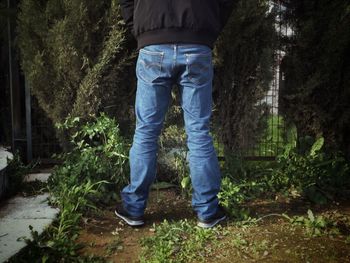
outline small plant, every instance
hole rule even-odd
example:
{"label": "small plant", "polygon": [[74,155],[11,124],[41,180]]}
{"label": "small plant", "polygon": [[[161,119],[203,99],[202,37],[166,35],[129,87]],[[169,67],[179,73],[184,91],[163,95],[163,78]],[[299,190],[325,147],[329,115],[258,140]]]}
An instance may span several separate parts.
{"label": "small plant", "polygon": [[300,140],[305,142],[312,147],[305,147],[301,146],[297,148],[293,145],[287,145],[284,152],[277,159],[277,167],[273,169],[269,181],[278,189],[290,193],[289,189],[295,190],[302,194],[314,203],[323,204],[332,199],[341,189],[345,189],[350,186],[350,167],[343,156],[339,153],[335,154],[327,154],[321,151],[325,142],[322,136],[312,143],[310,143],[310,139],[302,138]]}
{"label": "small plant", "polygon": [[57,167],[50,178],[49,183],[49,188],[54,194],[59,196],[65,186],[70,188],[80,184],[89,180],[93,182],[104,181],[109,182],[100,186],[100,190],[103,194],[103,198],[96,200],[105,203],[118,199],[117,191],[128,182],[129,175],[128,170],[128,152],[129,144],[126,143],[125,139],[121,137],[118,126],[114,120],[102,113],[100,116],[89,122],[82,124],[80,118],[69,118],[64,123],[56,126],[60,129],[72,131],[71,141],[73,148],[71,152],[66,153],[56,156],[63,161],[63,164]]}
{"label": "small plant", "polygon": [[180,262],[189,262],[192,260],[200,261],[210,254],[211,249],[210,248],[215,245],[215,241],[220,233],[220,228],[210,229],[204,229],[194,226],[186,220],[182,220],[178,222],[171,223],[165,220],[161,225],[155,227],[155,236],[144,238],[141,242],[143,248],[143,252],[139,261],[149,263],[156,262],[163,263]]}
{"label": "small plant", "polygon": [[107,252],[110,256],[111,255],[117,252],[118,251],[123,250],[123,246],[122,245],[123,243],[119,236],[115,236],[112,242],[107,245]]}
{"label": "small plant", "polygon": [[25,165],[22,161],[19,154],[15,153],[12,160],[7,159],[8,165],[6,168],[6,173],[9,179],[8,182],[8,187],[6,191],[6,197],[9,197],[17,193],[23,189],[24,183],[23,185],[25,175],[29,173],[36,165],[37,164],[33,164]]}
{"label": "small plant", "polygon": [[25,239],[28,246],[23,252],[13,258],[11,262],[28,262],[24,260],[30,258],[32,262],[102,262],[100,258],[93,257],[87,258],[80,256],[78,251],[81,247],[81,244],[77,243],[78,232],[80,228],[79,224],[83,213],[88,208],[95,209],[94,205],[90,201],[93,197],[99,194],[99,188],[105,181],[93,183],[90,181],[70,188],[64,188],[64,192],[52,202],[58,205],[60,212],[57,220],[45,230],[43,234],[39,236],[37,231],[34,230],[32,226],[30,226],[31,234],[33,240]]}
{"label": "small plant", "polygon": [[283,153],[277,156],[276,162],[260,162],[244,161],[239,158],[226,158],[224,166],[224,174],[231,182],[223,181],[223,190],[221,194],[223,198],[223,204],[225,204],[225,200],[234,204],[253,199],[263,194],[271,197],[277,193],[281,193],[288,197],[298,197],[302,196],[317,204],[324,204],[347,191],[342,191],[350,188],[350,165],[341,153],[335,153],[331,154],[323,151],[324,139],[321,137],[314,141],[311,137],[299,138],[300,143],[299,148],[294,141],[285,146]]}
{"label": "small plant", "polygon": [[293,224],[296,225],[304,226],[306,229],[308,235],[311,236],[320,236],[326,234],[332,234],[339,233],[339,230],[337,228],[337,223],[334,221],[321,215],[317,216],[315,216],[313,212],[309,209],[308,208],[307,215],[308,216],[295,216],[291,218],[288,216],[284,214],[282,215],[286,218]]}
{"label": "small plant", "polygon": [[187,151],[183,151],[180,155],[180,153],[174,153],[174,162],[178,177],[178,180],[180,183],[183,195],[187,197],[190,197],[192,192],[192,188],[190,174],[188,163],[186,159],[186,157]]}
{"label": "small plant", "polygon": [[255,240],[251,241],[248,239],[244,237],[242,233],[238,233],[234,235],[233,235],[230,241],[230,245],[237,249],[237,253],[240,254],[243,252],[243,254],[248,255],[253,258],[257,260],[264,256],[268,255],[268,250],[274,246],[276,246],[274,244],[270,244],[270,243],[267,239],[261,240]]}
{"label": "small plant", "polygon": [[243,190],[243,186],[239,184],[236,184],[226,177],[227,178],[223,178],[222,183],[221,190],[218,195],[218,196],[220,203],[230,215],[230,216],[235,218],[237,220],[241,221],[248,220],[249,218],[249,210],[245,209],[241,207],[240,206],[245,199],[246,201],[246,197]]}
{"label": "small plant", "polygon": [[[82,123],[79,118],[70,118],[57,127],[66,131],[75,131],[71,137],[72,151],[57,156],[64,162],[55,168],[48,182],[48,188],[51,194],[50,203],[61,209],[58,218],[40,237],[37,232],[31,229],[33,241],[27,240],[29,245],[22,257],[29,258],[34,262],[102,262],[102,259],[93,256],[88,258],[80,256],[78,251],[82,246],[76,242],[80,228],[80,222],[83,215],[96,211],[96,204],[103,200],[107,202],[111,199],[116,197],[116,192],[126,182],[127,174],[127,144],[120,135],[116,122],[102,113],[101,116],[87,123]],[[24,262],[19,255],[14,262]]]}

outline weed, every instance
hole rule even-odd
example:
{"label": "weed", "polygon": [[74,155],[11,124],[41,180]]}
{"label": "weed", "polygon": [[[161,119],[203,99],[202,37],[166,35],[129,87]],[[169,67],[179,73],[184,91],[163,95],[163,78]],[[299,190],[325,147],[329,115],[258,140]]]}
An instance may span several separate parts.
{"label": "weed", "polygon": [[186,158],[187,151],[185,151],[181,154],[177,153],[174,154],[175,166],[177,172],[178,178],[178,180],[180,183],[183,195],[187,197],[190,197],[192,192],[192,187],[191,183],[189,167]]}
{"label": "weed", "polygon": [[65,187],[70,188],[80,184],[89,180],[93,182],[102,181],[107,181],[108,183],[101,185],[100,190],[104,198],[97,199],[96,202],[109,203],[118,199],[117,191],[128,182],[129,175],[128,170],[128,145],[125,140],[120,135],[118,126],[115,121],[104,114],[92,121],[81,125],[79,118],[68,119],[62,124],[57,126],[60,129],[71,130],[75,131],[71,137],[71,141],[73,148],[71,152],[56,156],[63,161],[63,164],[55,168],[53,173],[49,180],[49,190],[58,197]]}
{"label": "weed", "polygon": [[286,218],[294,225],[304,226],[308,235],[313,237],[328,234],[339,234],[339,230],[337,227],[337,222],[333,220],[330,219],[332,218],[325,217],[321,215],[317,216],[318,215],[315,216],[313,212],[309,209],[307,212],[307,216],[295,216],[291,218],[288,216],[284,214],[282,215]]}
{"label": "weed", "polygon": [[50,202],[60,209],[59,218],[40,236],[31,228],[33,240],[26,240],[29,245],[22,256],[15,257],[14,262],[21,262],[25,258],[29,258],[34,262],[102,262],[102,259],[94,256],[88,257],[82,257],[77,253],[81,246],[76,241],[80,227],[80,223],[82,215],[96,210],[96,203],[102,200],[111,200],[116,194],[117,189],[125,183],[127,162],[126,149],[127,145],[124,140],[119,134],[118,127],[114,120],[110,119],[106,115],[102,114],[92,122],[81,124],[79,118],[67,119],[64,124],[58,126],[60,129],[75,130],[71,138],[73,148],[71,152],[62,154],[58,157],[64,161],[61,165],[56,167],[52,175],[49,179],[48,188],[51,194]]}
{"label": "weed", "polygon": [[338,194],[350,187],[350,165],[341,154],[327,154],[322,151],[324,140],[321,136],[319,139],[312,143],[308,140],[301,138],[300,141],[308,141],[308,147],[304,147],[296,148],[296,144],[292,143],[286,146],[283,153],[278,156],[276,162],[245,162],[238,156],[227,156],[223,169],[224,177],[222,181],[222,188],[219,196],[221,204],[226,208],[231,215],[237,218],[245,218],[246,211],[240,211],[242,204],[247,201],[258,197],[262,195],[274,195],[278,192],[293,198],[303,196],[307,198],[314,203],[323,204],[332,199]]}
{"label": "weed", "polygon": [[119,236],[115,236],[112,242],[107,245],[107,251],[108,255],[111,255],[123,249],[122,243],[123,245],[123,243]]}
{"label": "weed", "polygon": [[8,164],[6,168],[6,173],[9,177],[7,190],[6,191],[6,197],[8,197],[12,196],[21,191],[24,189],[24,179],[25,175],[29,173],[37,164],[35,163],[27,165],[24,164],[21,159],[19,153],[14,154],[14,155],[12,160],[7,160]]}
{"label": "weed", "polygon": [[[320,137],[312,144],[310,148],[304,147],[297,148],[293,145],[287,145],[283,154],[277,157],[277,167],[271,171],[270,184],[279,190],[287,191],[291,189],[298,191],[314,203],[323,204],[331,199],[343,189],[350,187],[350,167],[343,156],[339,153],[333,154],[327,154],[321,151],[323,147],[324,141],[323,137]],[[307,139],[301,138],[302,141]]]}
{"label": "weed", "polygon": [[232,237],[231,243],[234,247],[239,248],[243,247],[248,245],[248,241],[247,240],[243,238],[241,233],[239,233],[235,235],[233,239]]}
{"label": "weed", "polygon": [[28,239],[25,239],[28,245],[24,251],[13,258],[10,262],[28,262],[24,260],[30,258],[32,262],[102,262],[100,258],[94,257],[82,257],[78,254],[78,250],[81,248],[81,244],[76,243],[79,229],[79,223],[81,219],[82,213],[87,207],[94,208],[93,204],[85,197],[98,194],[99,187],[103,182],[92,183],[89,181],[81,185],[77,186],[70,189],[66,189],[59,198],[54,201],[60,207],[60,213],[57,220],[45,230],[43,234],[39,236],[37,231],[35,231],[30,225],[32,240]]}
{"label": "weed", "polygon": [[268,250],[274,245],[271,245],[269,241],[265,239],[263,240],[255,240],[251,241],[248,239],[244,237],[242,233],[238,233],[234,235],[234,236],[230,238],[229,245],[235,248],[238,255],[242,254],[247,257],[254,259],[258,259],[260,257],[265,256],[268,254]]}
{"label": "weed", "polygon": [[151,237],[145,238],[141,241],[143,248],[143,252],[140,258],[141,262],[149,262],[147,263],[156,262],[189,262],[193,260],[199,261],[203,261],[205,257],[209,256],[215,244],[215,240],[217,240],[221,232],[220,228],[208,229],[204,229],[194,226],[186,220],[171,223],[165,220],[161,225],[155,227],[155,235]]}

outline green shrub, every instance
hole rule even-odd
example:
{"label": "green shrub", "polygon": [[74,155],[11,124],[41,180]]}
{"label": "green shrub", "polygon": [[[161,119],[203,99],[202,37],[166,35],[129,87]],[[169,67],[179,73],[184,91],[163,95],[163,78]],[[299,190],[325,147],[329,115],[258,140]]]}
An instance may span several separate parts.
{"label": "green shrub", "polygon": [[277,167],[272,170],[271,178],[269,180],[269,185],[275,189],[273,190],[287,190],[292,188],[308,197],[312,201],[318,203],[326,203],[328,199],[333,199],[337,194],[341,194],[341,190],[343,190],[350,187],[350,168],[349,164],[341,153],[333,154],[328,154],[323,151],[324,139],[322,136],[316,140],[308,150],[304,149],[300,152],[297,147],[291,145],[287,145],[283,154],[277,157]]}
{"label": "green shrub", "polygon": [[78,117],[66,119],[63,124],[59,124],[57,128],[67,130],[71,135],[72,151],[56,156],[62,160],[62,164],[56,166],[48,182],[48,186],[51,196],[49,201],[60,209],[58,218],[41,236],[31,227],[33,241],[27,240],[28,246],[23,253],[14,258],[12,262],[26,262],[25,258],[29,258],[34,262],[103,262],[100,258],[92,257],[88,258],[80,256],[78,252],[82,245],[76,242],[79,233],[81,217],[95,211],[101,202],[107,203],[118,198],[117,194],[121,187],[126,183],[129,176],[127,150],[129,146],[121,136],[116,121],[103,114],[89,122],[82,121]]}
{"label": "green shrub", "polygon": [[25,175],[26,175],[33,169],[36,164],[32,164],[26,165],[23,163],[19,154],[19,153],[14,154],[14,155],[12,160],[8,160],[8,164],[6,168],[6,174],[8,177],[8,187],[5,193],[5,196],[8,197],[14,195],[22,190],[23,190],[24,180]]}
{"label": "green shrub", "polygon": [[[163,181],[168,181],[179,185],[181,183],[182,179],[189,176],[189,171],[187,162],[186,157],[188,151],[186,143],[186,136],[184,127],[182,125],[171,123],[174,121],[168,118],[173,118],[176,107],[172,106],[167,116],[168,120],[165,122],[165,126],[163,131],[159,139],[158,166],[159,168],[157,172],[157,179]],[[182,116],[178,116],[178,118],[182,118]]]}
{"label": "green shrub", "polygon": [[349,227],[348,220],[344,221],[344,219],[337,217],[337,214],[329,215],[315,215],[309,208],[306,216],[295,216],[291,218],[285,214],[282,215],[294,225],[302,226],[305,227],[306,233],[310,236],[319,236],[327,234],[333,235],[332,234],[338,235],[341,232],[339,226],[342,225],[347,233]]}
{"label": "green shrub", "polygon": [[287,22],[294,32],[290,39],[282,65],[282,69],[285,74],[285,85],[281,86],[280,95],[280,109],[288,121],[294,122],[298,129],[298,133],[305,137],[306,135],[315,136],[323,135],[326,147],[336,151],[341,150],[350,161],[350,142],[349,138],[350,128],[350,110],[349,106],[350,96],[350,69],[349,58],[350,46],[350,2],[345,0],[302,0],[298,1],[284,1],[287,6]]}
{"label": "green shrub", "polygon": [[219,138],[228,152],[232,151],[236,152],[244,150],[254,144],[260,135],[260,131],[266,128],[266,115],[270,110],[268,105],[260,103],[269,89],[272,78],[272,66],[274,62],[274,54],[277,41],[275,29],[275,16],[274,12],[269,12],[270,5],[270,1],[241,0],[239,1],[233,1],[235,5],[232,14],[224,30],[215,45],[214,52],[214,59],[215,71],[213,95],[215,106],[213,117]]}
{"label": "green shrub", "polygon": [[77,251],[82,247],[76,240],[78,236],[78,232],[80,228],[80,221],[84,212],[88,208],[95,209],[92,200],[99,195],[99,188],[104,182],[102,181],[93,183],[89,180],[70,188],[64,187],[58,197],[57,194],[52,202],[56,204],[60,210],[58,219],[53,222],[44,232],[43,234],[39,236],[37,231],[34,230],[32,226],[29,226],[33,240],[24,239],[28,246],[20,253],[12,258],[11,258],[10,262],[25,262],[29,259],[33,262],[104,262],[100,259],[95,257],[83,257]]}
{"label": "green shrub", "polygon": [[324,139],[321,137],[315,141],[308,137],[299,139],[299,148],[294,141],[285,146],[283,153],[277,156],[276,162],[260,162],[244,161],[238,157],[230,157],[226,158],[223,172],[224,177],[222,181],[222,186],[219,195],[220,203],[227,209],[229,214],[239,219],[247,218],[248,212],[241,207],[245,202],[256,198],[262,195],[273,197],[273,195],[280,193],[292,198],[302,196],[315,203],[324,204],[329,201],[347,194],[350,187],[350,165],[341,153],[334,155],[327,154],[323,151]]}
{"label": "green shrub", "polygon": [[82,124],[79,118],[68,118],[63,124],[58,125],[58,129],[67,129],[72,131],[71,141],[73,148],[71,152],[62,154],[57,157],[64,162],[56,167],[49,181],[49,187],[52,193],[56,196],[60,196],[63,191],[67,188],[69,189],[86,182],[90,180],[91,182],[106,181],[106,184],[101,185],[100,190],[102,198],[94,201],[102,201],[105,203],[117,199],[118,190],[128,182],[129,174],[128,151],[129,145],[120,134],[118,126],[115,121],[102,113],[99,117],[97,117],[92,121]]}
{"label": "green shrub", "polygon": [[[96,117],[100,111],[108,112],[112,116],[118,116],[119,120],[130,120],[129,106],[133,101],[133,92],[135,85],[134,65],[136,60],[135,41],[128,33],[120,13],[119,1],[76,0],[72,1],[50,0],[41,1],[33,0],[23,0],[19,2],[18,25],[18,36],[17,40],[20,52],[21,66],[31,87],[32,92],[47,115],[55,123],[63,122],[68,116],[89,119],[91,115]],[[61,142],[65,146],[67,136],[58,132]]]}

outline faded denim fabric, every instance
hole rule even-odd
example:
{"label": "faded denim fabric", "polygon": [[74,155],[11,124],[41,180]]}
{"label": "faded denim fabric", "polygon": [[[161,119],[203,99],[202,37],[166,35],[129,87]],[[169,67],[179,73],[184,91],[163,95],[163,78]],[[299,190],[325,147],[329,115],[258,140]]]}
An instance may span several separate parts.
{"label": "faded denim fabric", "polygon": [[136,128],[130,153],[130,184],[122,190],[121,195],[125,210],[132,216],[142,216],[146,207],[149,189],[155,178],[158,146],[158,138],[162,129],[164,118],[168,109],[171,98],[171,89],[174,84],[178,85],[187,136],[187,144],[189,151],[189,163],[191,180],[193,188],[192,203],[194,209],[200,219],[208,219],[216,213],[218,206],[218,200],[217,195],[220,189],[221,178],[217,156],[214,149],[212,138],[209,133],[209,125],[212,108],[212,84],[213,76],[212,51],[208,46],[199,44],[159,44],[146,46],[140,49],[136,65],[137,87],[135,107],[136,121]]}

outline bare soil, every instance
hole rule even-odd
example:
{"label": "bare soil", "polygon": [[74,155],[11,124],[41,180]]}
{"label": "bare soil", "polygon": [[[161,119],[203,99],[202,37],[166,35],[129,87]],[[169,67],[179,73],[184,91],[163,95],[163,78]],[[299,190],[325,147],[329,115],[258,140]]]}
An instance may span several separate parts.
{"label": "bare soil", "polygon": [[[256,225],[242,226],[235,225],[231,219],[222,224],[226,234],[219,240],[219,244],[208,248],[212,250],[206,262],[297,262],[350,262],[350,238],[349,228],[344,228],[339,235],[325,235],[318,237],[309,237],[303,228],[294,226],[283,217],[271,215],[285,213],[290,216],[297,215],[305,215],[309,207],[315,214],[326,213],[337,213],[350,219],[350,201],[330,204],[326,206],[315,206],[301,199],[292,200],[278,196],[273,199],[258,199],[246,204],[253,216],[258,218],[263,216],[270,215],[259,221]],[[169,221],[185,219],[195,219],[195,215],[192,210],[190,201],[180,195],[176,189],[167,189],[151,192],[146,213],[146,225],[140,228],[132,228],[124,224],[115,217],[112,206],[101,214],[92,218],[85,218],[83,228],[77,241],[84,244],[81,254],[103,256],[108,262],[139,262],[139,258],[142,248],[140,242],[141,238],[154,235],[154,224],[160,224],[165,219]]]}

